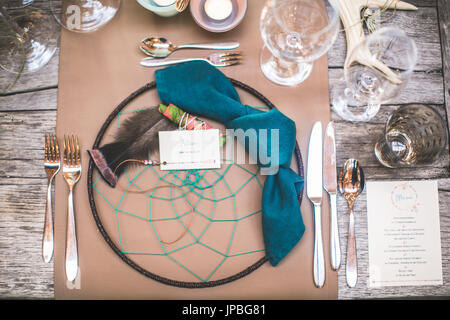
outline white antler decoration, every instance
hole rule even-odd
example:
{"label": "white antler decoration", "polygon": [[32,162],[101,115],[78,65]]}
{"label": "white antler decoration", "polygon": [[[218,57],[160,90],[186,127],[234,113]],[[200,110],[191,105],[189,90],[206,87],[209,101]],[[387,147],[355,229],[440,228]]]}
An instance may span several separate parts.
{"label": "white antler decoration", "polygon": [[[405,2],[397,0],[332,0],[333,3],[339,7],[340,17],[346,31],[347,49],[346,63],[349,58],[350,53],[365,37],[361,21],[361,10],[364,8],[388,8],[402,10],[418,10],[415,6]],[[357,53],[357,55],[353,58],[363,65],[375,67],[382,72],[393,82],[397,84],[401,83],[401,81],[396,74],[391,71],[387,66],[380,61],[373,58],[367,47]]]}

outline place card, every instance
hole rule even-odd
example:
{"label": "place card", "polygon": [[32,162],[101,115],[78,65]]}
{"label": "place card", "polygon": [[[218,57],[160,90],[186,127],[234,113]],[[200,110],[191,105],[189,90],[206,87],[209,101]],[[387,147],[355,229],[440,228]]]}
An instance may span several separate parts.
{"label": "place card", "polygon": [[191,130],[159,131],[159,138],[161,170],[180,170],[221,168],[220,139],[220,134],[218,129],[211,129],[209,130]]}
{"label": "place card", "polygon": [[369,256],[369,287],[398,286],[443,285],[439,213],[439,205],[437,181],[367,181],[368,242]]}

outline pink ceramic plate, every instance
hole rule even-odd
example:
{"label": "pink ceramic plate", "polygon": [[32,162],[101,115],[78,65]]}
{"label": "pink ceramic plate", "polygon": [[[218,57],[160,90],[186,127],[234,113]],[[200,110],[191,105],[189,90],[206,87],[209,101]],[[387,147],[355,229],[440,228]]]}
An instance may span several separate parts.
{"label": "pink ceramic plate", "polygon": [[233,10],[229,17],[221,21],[216,21],[207,16],[204,10],[204,5],[206,0],[190,0],[190,8],[191,14],[197,24],[203,28],[209,31],[214,32],[225,32],[230,30],[237,26],[241,22],[245,15],[247,8],[247,0],[232,0]]}

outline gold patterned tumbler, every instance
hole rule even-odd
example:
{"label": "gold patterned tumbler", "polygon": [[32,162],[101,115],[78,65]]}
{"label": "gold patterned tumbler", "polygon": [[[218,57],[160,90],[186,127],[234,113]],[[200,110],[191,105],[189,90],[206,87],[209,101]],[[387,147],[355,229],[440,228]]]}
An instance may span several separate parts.
{"label": "gold patterned tumbler", "polygon": [[389,116],[385,129],[384,136],[375,144],[375,154],[380,163],[385,166],[391,168],[413,166],[434,163],[445,148],[448,140],[448,132],[446,124],[442,117],[434,108],[424,105],[413,104],[402,106]]}

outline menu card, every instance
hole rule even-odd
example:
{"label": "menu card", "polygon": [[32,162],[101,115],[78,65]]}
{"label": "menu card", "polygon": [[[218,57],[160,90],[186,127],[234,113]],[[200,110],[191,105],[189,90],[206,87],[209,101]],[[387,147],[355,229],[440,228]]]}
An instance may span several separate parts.
{"label": "menu card", "polygon": [[437,181],[368,181],[367,186],[368,238],[369,254],[369,287],[398,286],[443,285],[442,271],[441,248],[439,214],[439,205]]}

